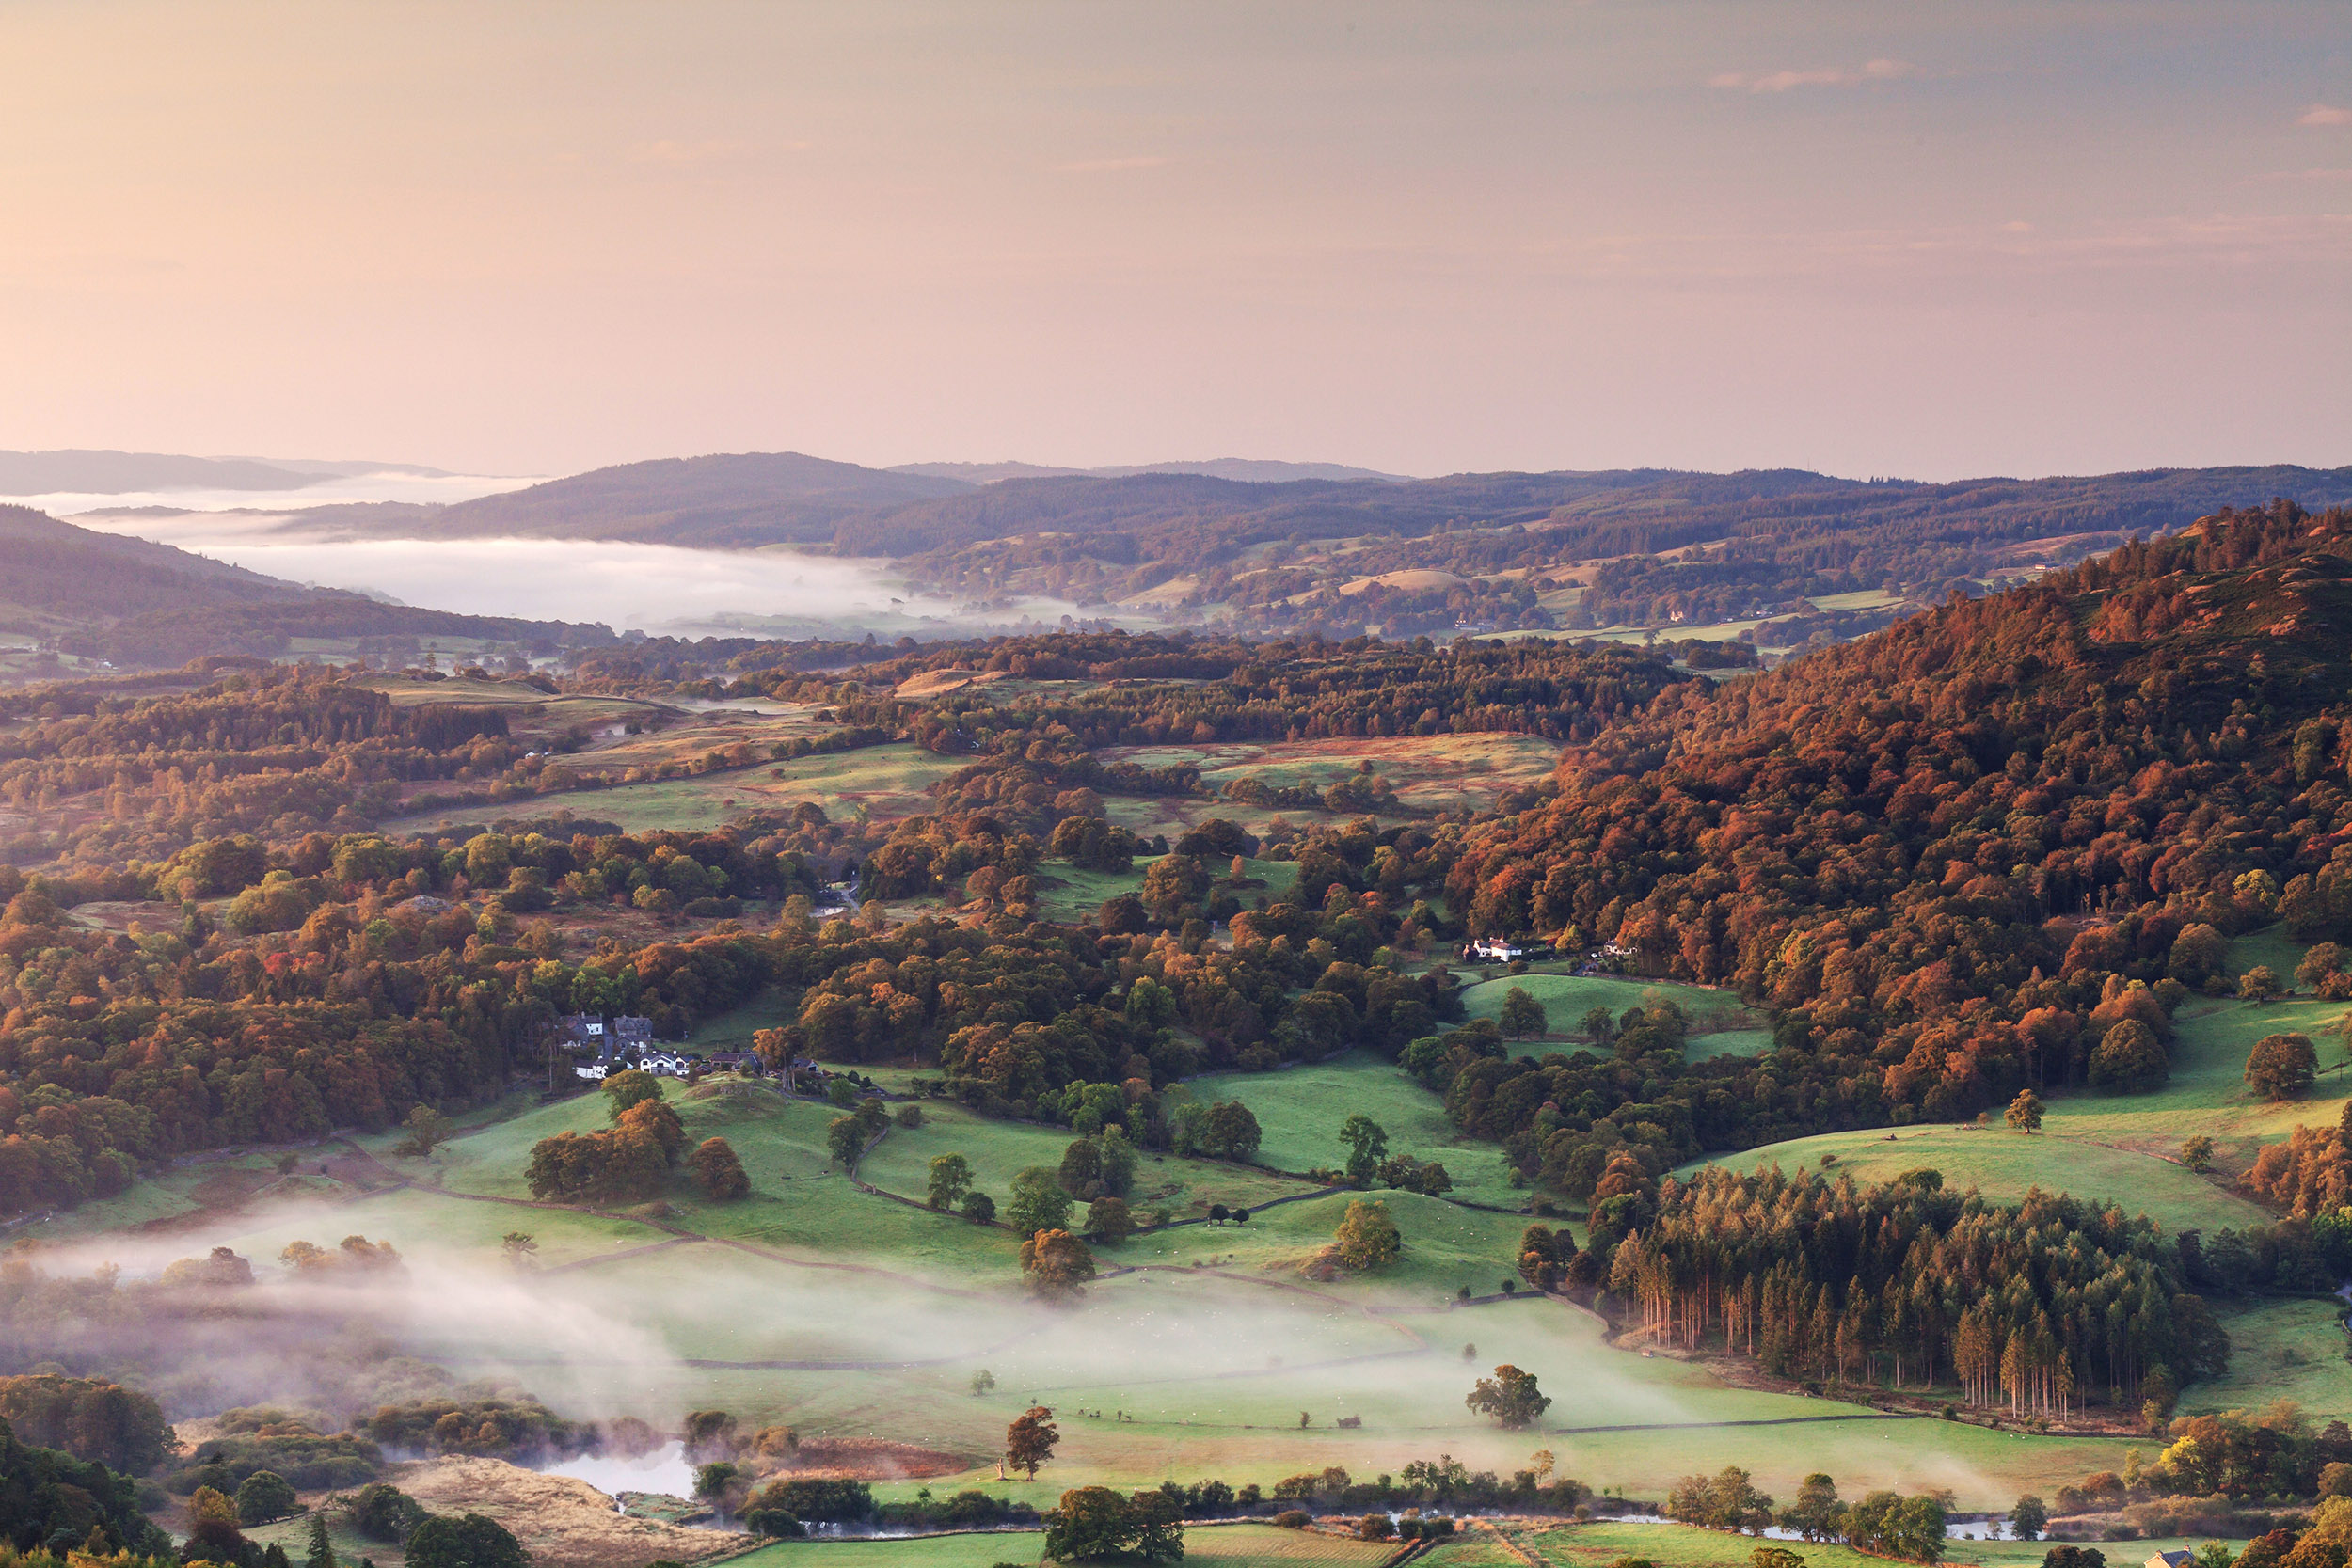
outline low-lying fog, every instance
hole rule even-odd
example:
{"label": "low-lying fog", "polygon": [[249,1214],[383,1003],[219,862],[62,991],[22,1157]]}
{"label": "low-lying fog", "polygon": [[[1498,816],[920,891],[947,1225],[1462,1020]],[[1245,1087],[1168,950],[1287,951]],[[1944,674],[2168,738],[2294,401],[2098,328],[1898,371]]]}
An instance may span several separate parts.
{"label": "low-lying fog", "polygon": [[287,580],[386,595],[404,604],[463,613],[586,623],[660,633],[772,636],[944,634],[1025,624],[1055,624],[1077,608],[1057,600],[1027,599],[981,610],[908,587],[886,560],[819,557],[781,550],[715,551],[647,544],[527,539],[329,541],[283,535],[280,514],[194,512],[180,515],[127,515],[112,509],[73,517],[78,525],[162,543]]}

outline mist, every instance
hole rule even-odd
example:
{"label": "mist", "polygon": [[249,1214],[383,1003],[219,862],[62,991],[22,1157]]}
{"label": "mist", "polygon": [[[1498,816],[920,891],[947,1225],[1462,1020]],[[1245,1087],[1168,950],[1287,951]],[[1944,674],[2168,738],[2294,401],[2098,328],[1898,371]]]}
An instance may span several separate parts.
{"label": "mist", "polygon": [[[193,512],[179,515],[138,515],[111,511],[74,515],[77,525],[162,543],[286,580],[389,597],[403,604],[459,613],[582,623],[686,636],[810,637],[857,635],[935,637],[1042,625],[1079,613],[1073,603],[1040,597],[977,607],[910,587],[887,560],[809,555],[780,547],[739,551],[690,549],[655,544],[504,538],[468,540],[333,540],[286,535],[282,512]],[[1156,625],[1150,617],[1121,613],[1123,625]]]}

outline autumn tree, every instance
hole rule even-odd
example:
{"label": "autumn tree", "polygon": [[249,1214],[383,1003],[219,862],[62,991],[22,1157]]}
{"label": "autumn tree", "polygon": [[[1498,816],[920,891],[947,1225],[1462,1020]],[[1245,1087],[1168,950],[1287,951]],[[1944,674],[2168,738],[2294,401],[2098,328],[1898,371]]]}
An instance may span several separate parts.
{"label": "autumn tree", "polygon": [[1023,1472],[1028,1480],[1034,1481],[1039,1469],[1050,1460],[1058,1439],[1058,1430],[1052,1423],[1054,1412],[1049,1407],[1032,1406],[1009,1424],[1007,1434],[1006,1462],[1010,1469]]}
{"label": "autumn tree", "polygon": [[1042,1299],[1058,1302],[1071,1300],[1082,1294],[1085,1283],[1094,1277],[1097,1269],[1092,1254],[1079,1239],[1060,1228],[1039,1229],[1023,1241],[1020,1251],[1021,1265],[1033,1291]]}
{"label": "autumn tree", "polygon": [[749,1195],[751,1183],[739,1157],[724,1138],[714,1136],[702,1141],[688,1161],[698,1183],[710,1199],[723,1202],[739,1200]]}
{"label": "autumn tree", "polygon": [[1507,1429],[1517,1430],[1528,1427],[1548,1409],[1552,1401],[1540,1393],[1536,1377],[1509,1363],[1496,1366],[1492,1377],[1479,1379],[1465,1402],[1469,1409],[1489,1417]]}
{"label": "autumn tree", "polygon": [[2165,1049],[2151,1027],[2138,1018],[2125,1018],[2107,1029],[2090,1056],[2088,1075],[2092,1085],[2132,1091],[2158,1086],[2169,1077],[2169,1064]]}
{"label": "autumn tree", "polygon": [[2315,1080],[2317,1058],[2312,1042],[2306,1035],[2296,1032],[2271,1034],[2259,1039],[2249,1053],[2244,1074],[2245,1080],[2261,1098],[2273,1102],[2302,1099],[2310,1094]]}
{"label": "autumn tree", "polygon": [[392,1150],[397,1157],[428,1158],[437,1147],[453,1135],[453,1129],[448,1117],[431,1105],[420,1101],[411,1111],[405,1123],[406,1135]]}
{"label": "autumn tree", "polygon": [[2028,1135],[2038,1132],[2042,1123],[2044,1111],[2043,1103],[2029,1086],[2020,1090],[2010,1102],[2005,1115],[2005,1120],[2010,1127]]}
{"label": "autumn tree", "polygon": [[1351,1201],[1334,1237],[1339,1258],[1346,1267],[1359,1271],[1370,1270],[1394,1261],[1402,1250],[1401,1233],[1384,1202]]}

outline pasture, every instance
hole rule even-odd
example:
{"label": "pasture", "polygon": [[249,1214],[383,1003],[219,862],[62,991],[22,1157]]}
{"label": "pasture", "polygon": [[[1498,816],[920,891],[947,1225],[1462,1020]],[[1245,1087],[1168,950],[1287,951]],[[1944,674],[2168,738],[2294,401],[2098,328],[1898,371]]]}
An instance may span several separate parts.
{"label": "pasture", "polygon": [[1518,975],[1499,973],[1466,986],[1459,994],[1470,1020],[1498,1018],[1510,990],[1518,987],[1543,1006],[1546,1014],[1546,1036],[1510,1043],[1514,1053],[1534,1055],[1570,1052],[1590,1045],[1581,1031],[1584,1014],[1598,1006],[1617,1015],[1660,997],[1672,1001],[1691,1020],[1692,1035],[1686,1045],[1686,1058],[1693,1061],[1716,1055],[1756,1053],[1770,1048],[1770,1032],[1754,1026],[1759,1022],[1733,990],[1610,976],[1585,976],[1533,970]]}

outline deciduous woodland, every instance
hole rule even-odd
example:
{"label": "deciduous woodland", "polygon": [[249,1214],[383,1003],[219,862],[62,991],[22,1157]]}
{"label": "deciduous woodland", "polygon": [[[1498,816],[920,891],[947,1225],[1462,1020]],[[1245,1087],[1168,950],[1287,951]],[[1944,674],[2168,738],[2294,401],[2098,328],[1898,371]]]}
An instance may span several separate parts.
{"label": "deciduous woodland", "polygon": [[[2226,1367],[2230,1341],[2199,1292],[2308,1289],[2352,1266],[2342,1132],[2307,1130],[2260,1153],[2248,1184],[2279,1216],[2206,1246],[2106,1206],[2037,1194],[2013,1206],[1926,1183],[1669,1172],[1687,1162],[1811,1133],[1966,1119],[2037,1094],[2123,1095],[2163,1084],[2182,1008],[2247,985],[2352,992],[2334,945],[2315,946],[2294,976],[2225,969],[2229,941],[2278,922],[2302,942],[2352,942],[2351,516],[2282,505],[2235,514],[1758,673],[1616,646],[1058,635],[899,650],[644,643],[583,657],[566,679],[389,687],[372,673],[203,660],[177,675],[57,683],[8,696],[0,798],[15,815],[0,887],[0,1209],[14,1213],[115,1194],[174,1156],[230,1145],[294,1142],[480,1103],[546,1076],[561,1016],[640,1014],[667,1040],[757,1002],[771,1064],[904,1065],[985,1119],[1111,1127],[1151,1151],[1185,1141],[1187,1079],[1371,1053],[1392,1061],[1549,1212],[1581,1214],[1587,1241],[1535,1260],[1545,1282],[1610,1294],[1656,1342],[1729,1350],[1788,1378],[1960,1387],[1966,1401],[2061,1417],[2088,1400],[2137,1412]],[[911,812],[745,807],[711,828],[621,828],[632,785],[551,768],[539,705],[588,693],[642,703],[749,697],[804,708],[813,731],[712,753],[720,787],[773,761],[892,753],[947,759]],[[1404,799],[1375,763],[1204,783],[1204,748],[1448,739],[1518,736],[1560,748],[1552,774],[1433,805]],[[1541,940],[1660,987],[1635,1005],[1551,1017],[1538,1005],[1473,1020],[1446,958],[1470,936]],[[683,1129],[622,1124],[548,1155],[547,1193],[595,1195],[618,1155],[676,1166]],[[1692,1059],[1697,1008],[1761,1014],[1769,1047]],[[429,784],[444,825],[404,827]],[[2289,1050],[2273,1097],[2309,1091]]]}

